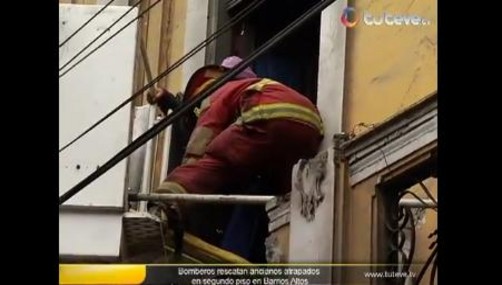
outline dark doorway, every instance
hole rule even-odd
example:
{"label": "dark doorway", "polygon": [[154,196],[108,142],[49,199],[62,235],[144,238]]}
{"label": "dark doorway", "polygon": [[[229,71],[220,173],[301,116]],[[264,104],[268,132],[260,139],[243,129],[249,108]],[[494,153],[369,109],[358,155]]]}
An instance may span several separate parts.
{"label": "dark doorway", "polygon": [[[320,15],[310,20],[271,50],[256,60],[252,66],[259,76],[266,77],[282,82],[303,94],[316,103],[317,91],[317,83],[319,52],[320,20]],[[269,0],[264,3],[243,22],[233,28],[231,39],[231,54],[243,57],[248,56],[255,48],[260,46],[267,41],[300,16],[317,2],[312,0],[295,0],[289,1]],[[239,5],[231,6],[228,17],[246,7],[251,1],[240,1]]]}

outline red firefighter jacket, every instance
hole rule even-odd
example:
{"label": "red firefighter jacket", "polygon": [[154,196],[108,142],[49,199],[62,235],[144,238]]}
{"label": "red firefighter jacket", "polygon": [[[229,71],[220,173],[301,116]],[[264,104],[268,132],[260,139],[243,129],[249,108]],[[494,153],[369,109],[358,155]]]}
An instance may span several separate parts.
{"label": "red firefighter jacket", "polygon": [[232,124],[249,124],[255,121],[275,119],[284,119],[296,121],[310,126],[323,134],[323,127],[321,118],[315,106],[309,99],[288,87],[271,79],[251,78],[231,81],[224,85],[203,102],[198,112],[199,119],[189,141],[185,155],[184,164],[203,156],[208,145],[214,137]]}

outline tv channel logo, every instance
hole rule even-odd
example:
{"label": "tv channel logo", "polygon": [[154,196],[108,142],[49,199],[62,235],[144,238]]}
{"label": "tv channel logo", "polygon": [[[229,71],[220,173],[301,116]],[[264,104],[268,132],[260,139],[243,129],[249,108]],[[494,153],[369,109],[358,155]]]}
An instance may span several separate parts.
{"label": "tv channel logo", "polygon": [[430,20],[418,15],[414,14],[404,14],[384,12],[379,14],[371,13],[367,11],[363,11],[362,16],[352,7],[346,7],[343,11],[341,17],[341,22],[344,26],[348,28],[352,28],[361,23],[368,26],[424,26],[432,24]]}
{"label": "tv channel logo", "polygon": [[355,9],[352,7],[347,7],[343,10],[342,14],[341,19],[342,24],[348,28],[352,28],[356,26],[359,21],[359,19]]}

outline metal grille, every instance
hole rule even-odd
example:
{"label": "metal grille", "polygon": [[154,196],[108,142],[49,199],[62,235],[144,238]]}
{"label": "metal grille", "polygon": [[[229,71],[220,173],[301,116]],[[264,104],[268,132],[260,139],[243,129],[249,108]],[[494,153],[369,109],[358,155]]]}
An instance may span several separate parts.
{"label": "metal grille", "polygon": [[161,230],[161,222],[159,218],[147,212],[129,212],[124,214],[123,220],[124,236],[128,251],[135,252],[141,250],[141,248],[152,248],[150,247],[158,248],[159,252],[163,252],[163,246]]}
{"label": "metal grille", "polygon": [[[414,262],[417,250],[416,243],[416,229],[419,223],[420,217],[425,214],[425,211],[437,211],[437,202],[422,182],[419,183],[424,193],[430,198],[426,200],[413,192],[405,190],[389,194],[387,207],[385,212],[387,212],[385,226],[388,238],[387,251],[387,258],[386,262],[389,264],[397,264],[397,266],[391,266],[391,271],[405,274],[391,280],[390,284],[408,285],[415,284],[425,284],[424,279],[426,272],[429,272],[429,285],[436,284],[437,262],[437,229],[432,232],[428,237],[430,241],[429,249],[430,253],[425,263],[421,266],[420,270],[412,275],[410,269]],[[402,203],[405,196],[412,196],[416,198],[416,203]],[[404,279],[403,276],[409,276]]]}

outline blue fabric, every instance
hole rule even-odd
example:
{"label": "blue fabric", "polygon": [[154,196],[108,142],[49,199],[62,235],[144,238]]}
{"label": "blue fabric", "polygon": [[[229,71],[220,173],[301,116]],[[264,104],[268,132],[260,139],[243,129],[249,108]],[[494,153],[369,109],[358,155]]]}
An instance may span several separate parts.
{"label": "blue fabric", "polygon": [[289,57],[271,54],[266,54],[259,58],[255,63],[254,69],[258,76],[272,79],[280,82],[298,91],[301,90],[300,81],[301,83],[301,71],[299,68],[300,65],[296,63]]}
{"label": "blue fabric", "polygon": [[251,206],[237,205],[228,226],[223,239],[221,247],[238,255],[252,262],[263,263],[266,261],[260,256],[265,256],[258,241],[265,240],[261,238],[263,235],[263,223],[263,219],[260,219],[261,214],[264,210],[263,207],[259,208]]}
{"label": "blue fabric", "polygon": [[[220,247],[236,254],[254,263],[266,263],[264,240],[268,234],[268,220],[264,206],[244,205],[236,205],[230,220],[226,228]],[[246,194],[253,194],[262,195],[266,192],[263,184],[259,182],[255,182],[250,187]]]}

